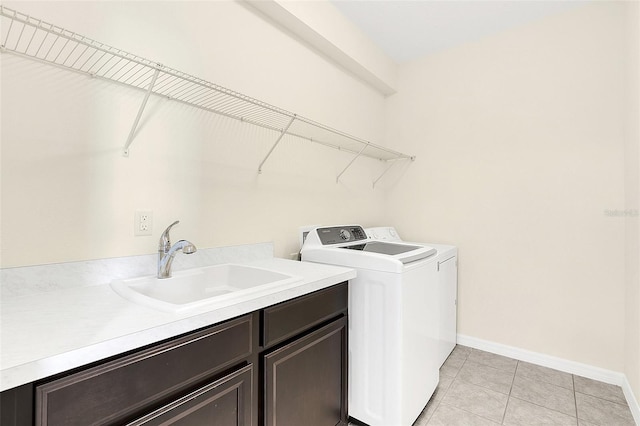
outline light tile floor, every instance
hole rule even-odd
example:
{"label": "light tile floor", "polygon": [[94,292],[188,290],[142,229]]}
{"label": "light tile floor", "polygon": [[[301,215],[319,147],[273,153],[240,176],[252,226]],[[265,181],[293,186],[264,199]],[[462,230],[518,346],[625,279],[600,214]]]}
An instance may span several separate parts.
{"label": "light tile floor", "polygon": [[425,409],[416,421],[413,426],[451,426],[500,425],[523,426],[545,425],[602,426],[636,426],[621,388],[586,378],[458,345],[441,368],[439,385]]}
{"label": "light tile floor", "polygon": [[485,426],[500,425],[523,426],[553,425],[592,426],[637,426],[620,387],[524,362],[458,345],[440,369],[440,382],[431,399],[413,426]]}

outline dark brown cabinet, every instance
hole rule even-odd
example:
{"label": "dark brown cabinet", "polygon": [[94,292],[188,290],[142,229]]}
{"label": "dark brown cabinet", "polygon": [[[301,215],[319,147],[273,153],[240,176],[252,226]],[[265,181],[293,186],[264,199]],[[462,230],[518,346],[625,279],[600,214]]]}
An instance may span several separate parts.
{"label": "dark brown cabinet", "polygon": [[262,312],[262,335],[263,351],[261,357],[261,371],[264,391],[262,395],[263,415],[261,426],[287,426],[291,425],[322,426],[346,425],[348,420],[347,407],[348,397],[347,393],[348,351],[347,326],[348,286],[346,282],[335,286],[266,308]]}
{"label": "dark brown cabinet", "polygon": [[331,426],[347,424],[347,322],[348,288],[346,282],[218,324],[97,364],[2,392],[0,396],[2,426],[138,425],[231,426]]}
{"label": "dark brown cabinet", "polygon": [[347,419],[346,404],[347,399],[346,374],[347,359],[346,355],[347,337],[347,318],[340,318],[321,328],[274,351],[263,356],[264,370],[266,416],[264,426],[286,426],[290,425],[323,426],[346,424]]}

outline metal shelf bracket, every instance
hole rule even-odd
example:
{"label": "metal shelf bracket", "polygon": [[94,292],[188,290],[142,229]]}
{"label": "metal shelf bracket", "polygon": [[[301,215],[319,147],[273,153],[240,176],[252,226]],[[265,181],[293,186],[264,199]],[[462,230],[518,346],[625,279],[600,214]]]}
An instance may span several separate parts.
{"label": "metal shelf bracket", "polygon": [[[375,185],[376,185],[378,181],[380,181],[383,176],[396,164],[398,160],[393,160],[395,161],[390,161],[388,166],[385,169],[378,177],[378,178],[373,181],[372,187],[375,189]],[[404,158],[413,161],[415,161],[415,156],[410,156],[412,157]]]}
{"label": "metal shelf bracket", "polygon": [[341,172],[337,175],[336,179],[336,183],[339,183],[340,178],[346,171],[361,155],[368,146],[366,143],[354,157]]}
{"label": "metal shelf bracket", "polygon": [[281,133],[263,160],[260,164],[258,168],[258,173],[261,174],[262,172],[262,168],[265,163],[277,146],[295,120],[296,116],[295,113],[289,122],[286,126],[281,132]]}
{"label": "metal shelf bracket", "polygon": [[385,169],[378,177],[378,178],[373,181],[372,187],[375,189],[375,185],[396,163],[395,161],[391,162],[390,163]]}
{"label": "metal shelf bracket", "polygon": [[155,70],[151,81],[148,87],[144,98],[133,124],[129,134],[125,145],[123,149],[123,156],[128,158],[129,154],[129,148],[133,140],[137,128],[143,112],[145,108],[160,71],[161,66],[159,63]]}

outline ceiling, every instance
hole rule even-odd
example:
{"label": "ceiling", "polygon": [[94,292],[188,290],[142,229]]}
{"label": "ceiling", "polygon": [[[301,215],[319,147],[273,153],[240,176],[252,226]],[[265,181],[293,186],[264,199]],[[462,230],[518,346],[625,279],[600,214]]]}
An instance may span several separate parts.
{"label": "ceiling", "polygon": [[557,0],[553,1],[525,0],[383,0],[332,0],[333,4],[391,58],[398,63],[411,61],[432,53],[464,43],[553,14],[562,12],[570,8],[584,5],[587,1],[577,0]]}

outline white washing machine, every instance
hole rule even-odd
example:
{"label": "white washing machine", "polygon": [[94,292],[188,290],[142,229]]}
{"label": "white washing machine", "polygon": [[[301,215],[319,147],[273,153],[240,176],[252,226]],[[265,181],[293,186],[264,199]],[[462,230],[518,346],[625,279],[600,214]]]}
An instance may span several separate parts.
{"label": "white washing machine", "polygon": [[[442,365],[455,347],[457,338],[457,270],[458,252],[456,247],[447,245],[417,243],[430,246],[438,250],[435,259],[437,263],[438,279],[438,336],[438,353],[439,365]],[[374,240],[403,242],[394,227],[375,227],[365,229],[366,235]]]}
{"label": "white washing machine", "polygon": [[357,225],[318,227],[309,232],[301,251],[301,260],[350,267],[357,271],[357,277],[349,283],[349,416],[371,426],[411,426],[428,402],[438,383],[439,373],[438,289],[437,249],[420,244],[369,239],[363,228]]}

